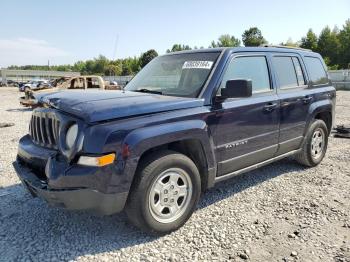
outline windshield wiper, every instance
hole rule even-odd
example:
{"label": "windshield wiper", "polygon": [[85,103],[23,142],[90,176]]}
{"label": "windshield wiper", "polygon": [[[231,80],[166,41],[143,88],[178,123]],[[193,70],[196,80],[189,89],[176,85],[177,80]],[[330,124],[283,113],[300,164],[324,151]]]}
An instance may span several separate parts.
{"label": "windshield wiper", "polygon": [[154,90],[146,89],[147,88],[144,88],[135,90],[132,91],[146,93],[158,94],[162,95],[163,93],[164,92]]}

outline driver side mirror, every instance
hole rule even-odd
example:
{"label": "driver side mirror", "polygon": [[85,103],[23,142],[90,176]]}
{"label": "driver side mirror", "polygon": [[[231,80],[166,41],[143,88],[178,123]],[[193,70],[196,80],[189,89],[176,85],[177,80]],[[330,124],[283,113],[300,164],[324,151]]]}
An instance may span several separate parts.
{"label": "driver side mirror", "polygon": [[235,79],[231,80],[227,80],[225,87],[221,89],[221,97],[225,99],[228,98],[240,98],[251,97],[252,95],[252,82],[251,80],[243,79]]}

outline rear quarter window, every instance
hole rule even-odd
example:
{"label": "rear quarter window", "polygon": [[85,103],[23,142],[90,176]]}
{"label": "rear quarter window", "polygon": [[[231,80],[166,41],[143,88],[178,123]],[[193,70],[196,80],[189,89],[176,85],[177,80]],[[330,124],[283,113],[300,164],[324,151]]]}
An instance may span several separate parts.
{"label": "rear quarter window", "polygon": [[315,57],[305,57],[304,60],[308,69],[309,77],[313,85],[327,84],[329,81],[327,75],[327,74],[320,59]]}

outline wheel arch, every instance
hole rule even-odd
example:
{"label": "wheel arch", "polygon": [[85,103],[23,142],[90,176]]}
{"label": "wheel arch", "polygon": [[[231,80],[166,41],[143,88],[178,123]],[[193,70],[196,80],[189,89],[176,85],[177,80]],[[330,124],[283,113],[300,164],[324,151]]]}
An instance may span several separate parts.
{"label": "wheel arch", "polygon": [[215,156],[213,150],[213,142],[209,131],[205,122],[201,120],[191,120],[187,121],[184,121],[139,129],[132,132],[125,138],[123,144],[128,146],[130,153],[129,157],[135,165],[131,180],[134,181],[134,174],[136,174],[138,170],[137,169],[144,160],[153,153],[162,150],[171,150],[185,155],[191,159],[196,165],[200,173],[201,177],[202,188],[205,189],[213,185],[216,173],[215,160]]}
{"label": "wheel arch", "polygon": [[308,119],[307,117],[306,127],[304,131],[304,136],[306,135],[307,131],[312,123],[312,121],[316,119],[323,120],[325,123],[327,127],[328,131],[328,136],[331,132],[332,126],[334,121],[332,111],[333,106],[330,102],[325,100],[326,101],[319,101],[311,105],[308,114]]}

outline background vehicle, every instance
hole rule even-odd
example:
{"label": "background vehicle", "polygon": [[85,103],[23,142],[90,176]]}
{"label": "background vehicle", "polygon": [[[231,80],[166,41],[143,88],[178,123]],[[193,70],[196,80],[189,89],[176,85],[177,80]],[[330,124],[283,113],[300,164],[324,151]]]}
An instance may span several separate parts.
{"label": "background vehicle", "polygon": [[115,81],[109,81],[109,85],[112,86],[119,86],[117,82]]}
{"label": "background vehicle", "polygon": [[31,89],[29,90],[34,90],[39,86],[41,82],[37,81],[31,81],[29,82],[24,84],[21,90],[24,89],[22,90]]}
{"label": "background vehicle", "polygon": [[329,136],[334,120],[335,90],[328,78],[323,60],[318,54],[306,50],[274,47],[256,48],[232,48],[199,50],[169,54],[152,60],[122,91],[108,92],[59,92],[42,96],[39,102],[45,107],[34,109],[28,135],[20,139],[17,160],[14,165],[25,187],[34,195],[47,200],[50,204],[71,209],[86,209],[105,214],[115,213],[125,208],[130,221],[144,230],[159,233],[167,233],[180,227],[189,219],[199,200],[201,192],[221,181],[292,155],[302,164],[310,167],[318,165],[325,155]]}
{"label": "background vehicle", "polygon": [[25,92],[25,96],[20,98],[20,104],[25,106],[29,106],[36,107],[37,105],[38,97],[46,94],[47,93],[51,93],[66,90],[84,90],[95,89],[106,90],[104,89],[113,90],[119,90],[120,88],[119,86],[106,84],[103,79],[99,76],[80,76],[78,77],[74,77],[68,78],[64,77],[51,81],[51,83],[45,82],[39,82],[35,87],[27,88],[26,90],[26,85],[24,85]]}
{"label": "background vehicle", "polygon": [[24,92],[26,90],[37,90],[47,88],[45,89],[50,88],[52,87],[50,81],[46,80],[34,80],[36,81],[31,81],[20,83],[19,83],[18,87],[20,92]]}
{"label": "background vehicle", "polygon": [[20,92],[24,92],[24,85],[27,83],[24,82],[20,82],[22,83],[19,83],[18,87]]}
{"label": "background vehicle", "polygon": [[18,87],[18,83],[12,80],[8,80],[7,82],[7,86],[12,87]]}

